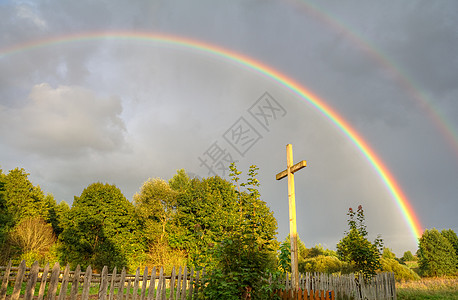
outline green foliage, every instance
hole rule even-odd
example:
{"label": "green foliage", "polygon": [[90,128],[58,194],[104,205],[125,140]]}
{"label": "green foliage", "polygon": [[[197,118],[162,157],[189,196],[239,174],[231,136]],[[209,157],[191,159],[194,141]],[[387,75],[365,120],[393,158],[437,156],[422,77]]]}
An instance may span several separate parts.
{"label": "green foliage", "polygon": [[303,273],[308,272],[334,273],[348,273],[350,269],[349,264],[341,261],[335,256],[318,255],[313,257],[307,258],[299,264],[299,272]]}
{"label": "green foliage", "polygon": [[418,259],[410,252],[412,251],[405,251],[401,259],[404,262],[415,261]]}
{"label": "green foliage", "polygon": [[137,214],[142,220],[144,223],[146,238],[149,243],[156,243],[159,239],[162,243],[166,237],[166,230],[176,211],[177,200],[176,200],[178,192],[172,189],[168,183],[162,179],[158,178],[153,179],[149,179],[142,185],[140,193],[136,193],[134,196],[134,201]]}
{"label": "green foliage", "polygon": [[368,241],[366,237],[367,235],[366,227],[364,223],[364,214],[361,204],[356,213],[350,207],[348,214],[349,218],[348,222],[350,230],[342,240],[337,245],[337,253],[339,258],[343,261],[351,264],[355,271],[361,273],[364,278],[368,279],[377,273],[375,271],[381,267],[380,260],[380,250],[382,243],[382,239],[378,238],[372,243]]}
{"label": "green foliage", "polygon": [[85,269],[89,264],[95,269],[100,271],[105,264],[111,270],[116,266],[119,270],[123,267],[134,268],[141,264],[143,259],[144,247],[140,239],[141,230],[134,213],[134,207],[124,196],[116,186],[102,183],[95,183],[85,188],[80,197],[75,197],[73,204],[64,222],[63,231],[59,237],[61,242],[60,252],[62,263],[70,263],[74,267],[78,264]]}
{"label": "green foliage", "polygon": [[382,271],[387,272],[393,272],[395,275],[396,280],[416,280],[420,279],[420,276],[412,270],[406,266],[402,264],[401,264],[396,260],[393,258],[385,257],[385,256],[380,259]]}
{"label": "green foliage", "polygon": [[[280,245],[280,251],[278,259],[279,261],[279,268],[282,273],[289,272],[291,272],[291,245],[289,242],[285,241]],[[298,242],[299,244],[299,240],[298,238]]]}
{"label": "green foliage", "polygon": [[451,229],[445,230],[445,229],[441,231],[441,235],[445,237],[450,243],[453,247],[454,248],[457,259],[457,269],[458,267],[458,237],[456,233]]}
{"label": "green foliage", "polygon": [[431,276],[454,275],[457,273],[457,256],[454,247],[446,237],[440,233],[437,229],[434,228],[430,230],[426,229],[419,241],[418,257],[419,261],[419,267],[421,275],[426,276]]}
{"label": "green foliage", "polygon": [[[21,243],[18,244],[13,242],[18,240],[16,228],[21,222],[28,219],[34,218],[49,221],[49,211],[50,205],[54,200],[52,195],[44,195],[40,187],[32,184],[28,178],[29,174],[23,169],[16,168],[12,170],[6,175],[0,171],[0,262],[3,263],[10,259],[19,259],[25,253],[30,252],[30,250],[20,248]],[[39,255],[45,255],[41,251]]]}
{"label": "green foliage", "polygon": [[385,247],[384,249],[383,247],[382,258],[389,259],[394,259],[395,261],[396,257],[395,255],[391,250],[391,249]]}
{"label": "green foliage", "polygon": [[169,243],[172,248],[183,250],[187,252],[189,265],[199,268],[209,265],[211,261],[211,255],[208,250],[224,239],[233,228],[238,217],[236,209],[236,195],[234,187],[231,183],[219,177],[210,177],[201,181],[197,179],[192,180],[187,188],[180,191],[177,197],[177,205],[176,212],[173,222],[174,230],[169,233]]}
{"label": "green foliage", "polygon": [[58,236],[62,233],[63,229],[63,224],[65,216],[69,213],[70,209],[69,205],[64,201],[62,201],[58,204],[57,205],[53,198],[47,200],[51,203],[48,205],[49,209],[49,222],[52,226],[54,233]]}
{"label": "green foliage", "polygon": [[178,170],[176,175],[169,180],[169,185],[173,190],[177,191],[181,191],[185,190],[190,186],[191,180],[187,174],[184,169],[179,169],[181,170]]}
{"label": "green foliage", "polygon": [[2,175],[4,184],[4,199],[6,206],[14,224],[18,223],[22,219],[33,217],[41,217],[44,219],[48,219],[48,201],[39,186],[35,186],[29,181],[28,177],[30,174],[26,173],[24,169],[17,168],[12,170],[6,175]]}
{"label": "green foliage", "polygon": [[[267,281],[270,271],[275,270],[275,254],[277,243],[275,239],[276,231],[276,222],[271,211],[260,198],[258,190],[259,183],[256,177],[258,167],[250,166],[247,183],[239,184],[239,177],[240,173],[232,163],[231,168],[231,177],[238,188],[236,192],[236,220],[231,229],[222,241],[215,246],[211,254],[214,266],[204,278],[204,287],[202,295],[205,299],[270,299],[273,287]],[[240,187],[245,187],[246,191],[241,192]]]}

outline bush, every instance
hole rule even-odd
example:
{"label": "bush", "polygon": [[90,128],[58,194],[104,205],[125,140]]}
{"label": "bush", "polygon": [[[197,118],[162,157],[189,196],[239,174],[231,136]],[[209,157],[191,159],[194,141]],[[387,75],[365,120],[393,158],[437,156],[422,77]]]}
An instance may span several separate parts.
{"label": "bush", "polygon": [[406,266],[401,264],[396,260],[392,258],[384,258],[382,257],[380,261],[382,266],[381,270],[385,272],[393,272],[395,275],[396,280],[400,281],[403,280],[419,280],[420,276],[412,270],[410,269]]}

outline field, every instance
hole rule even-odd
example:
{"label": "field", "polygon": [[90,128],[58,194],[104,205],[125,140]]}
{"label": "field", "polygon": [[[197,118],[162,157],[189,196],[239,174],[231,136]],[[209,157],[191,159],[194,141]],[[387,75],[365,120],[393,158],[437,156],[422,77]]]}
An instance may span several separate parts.
{"label": "field", "polygon": [[402,282],[396,284],[397,295],[399,300],[424,300],[428,299],[441,300],[447,300],[451,299],[458,300],[458,278],[424,278],[417,281]]}

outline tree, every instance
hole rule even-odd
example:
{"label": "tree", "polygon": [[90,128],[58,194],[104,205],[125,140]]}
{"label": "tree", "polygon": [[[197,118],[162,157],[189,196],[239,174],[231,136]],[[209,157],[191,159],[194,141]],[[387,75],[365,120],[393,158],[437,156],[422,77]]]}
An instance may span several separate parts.
{"label": "tree", "polygon": [[13,225],[13,218],[8,209],[6,201],[4,194],[5,194],[5,182],[4,180],[5,176],[0,168],[0,264],[6,264],[10,257],[10,248],[8,244],[8,239],[9,233]]}
{"label": "tree", "polygon": [[174,229],[169,235],[169,243],[172,248],[183,250],[187,253],[189,265],[200,268],[210,265],[211,257],[209,250],[223,239],[234,226],[238,217],[237,208],[237,200],[234,186],[229,182],[219,177],[215,176],[201,180],[197,179],[191,180],[187,188],[181,190],[177,197],[177,205],[176,212],[173,222]]}
{"label": "tree", "polygon": [[340,259],[343,261],[351,264],[357,272],[361,273],[365,279],[369,279],[376,274],[376,270],[381,267],[380,260],[380,249],[382,246],[382,241],[379,237],[372,243],[367,240],[367,233],[365,223],[364,212],[361,205],[359,205],[356,214],[351,207],[347,214],[349,217],[348,223],[350,228],[346,235],[337,245],[337,253]]}
{"label": "tree", "polygon": [[172,189],[169,183],[164,180],[159,178],[149,179],[142,185],[140,192],[134,195],[134,205],[145,233],[145,240],[148,250],[148,259],[149,265],[158,267],[164,266],[169,273],[174,266],[178,267],[185,264],[186,258],[184,252],[178,249],[172,249],[168,241],[169,237],[167,233],[176,231],[172,223],[174,217],[176,212],[176,207],[178,191]]}
{"label": "tree", "polygon": [[137,214],[145,220],[146,228],[149,228],[150,234],[149,238],[152,242],[157,240],[157,235],[160,235],[160,241],[163,241],[166,234],[166,228],[176,210],[176,204],[177,192],[171,188],[167,182],[159,178],[149,179],[142,185],[140,193],[136,193],[134,196],[134,202],[137,212]]}
{"label": "tree", "polygon": [[38,217],[39,218],[31,218],[23,219],[14,229],[11,235],[11,243],[13,247],[15,247],[20,256],[19,260],[26,259],[30,264],[37,260],[44,262],[46,255],[55,242],[56,239],[51,225],[45,222],[42,218]]}
{"label": "tree", "polygon": [[141,239],[141,228],[139,228],[133,205],[125,198],[120,189],[114,185],[95,183],[84,189],[80,197],[75,196],[73,204],[64,221],[63,230],[59,237],[61,244],[60,253],[62,263],[70,263],[74,267],[78,264],[85,268],[90,264],[95,269],[99,271],[106,265],[109,269],[127,267],[132,269],[139,266],[144,258],[144,246]]}
{"label": "tree", "polygon": [[45,198],[45,196],[39,186],[35,186],[29,181],[28,177],[30,174],[26,173],[24,169],[15,168],[17,169],[10,170],[7,175],[3,175],[4,189],[4,197],[7,208],[13,219],[14,225],[23,219],[33,217],[40,217],[44,219],[48,219],[48,202]]}
{"label": "tree", "polygon": [[[453,247],[455,251],[456,257],[458,258],[458,237],[456,233],[451,229],[445,230],[445,229],[441,231],[441,235],[445,237],[451,244]],[[457,260],[457,265],[458,263],[458,259]],[[458,264],[457,267],[458,269]]]}
{"label": "tree", "polygon": [[410,252],[412,251],[405,251],[401,259],[403,262],[414,261],[416,260],[416,257]]}
{"label": "tree", "polygon": [[[216,245],[212,254],[214,266],[204,279],[204,296],[209,299],[265,299],[270,296],[273,288],[267,281],[269,271],[273,271],[275,267],[275,256],[277,244],[276,237],[276,220],[264,201],[260,200],[260,195],[258,190],[259,182],[256,178],[258,167],[251,166],[248,173],[248,179],[246,183],[239,183],[240,172],[236,169],[235,165],[231,164],[231,176],[236,188],[236,217],[234,223],[223,240]],[[242,192],[241,188],[247,189]]]}
{"label": "tree", "polygon": [[419,248],[417,253],[420,271],[422,276],[432,276],[455,275],[457,271],[457,257],[453,246],[446,237],[443,236],[436,228],[430,229],[431,230],[426,229],[419,241]]}

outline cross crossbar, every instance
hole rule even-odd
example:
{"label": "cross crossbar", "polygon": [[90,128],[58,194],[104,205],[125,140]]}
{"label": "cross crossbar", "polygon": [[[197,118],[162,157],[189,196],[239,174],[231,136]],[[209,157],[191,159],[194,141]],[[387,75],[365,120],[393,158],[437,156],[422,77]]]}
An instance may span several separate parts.
{"label": "cross crossbar", "polygon": [[[295,172],[300,170],[305,167],[306,167],[306,162],[307,161],[303,160],[298,163],[292,166],[291,169],[291,173],[295,173]],[[281,172],[276,175],[276,180],[279,180],[283,178],[287,177],[288,171],[287,169]]]}

